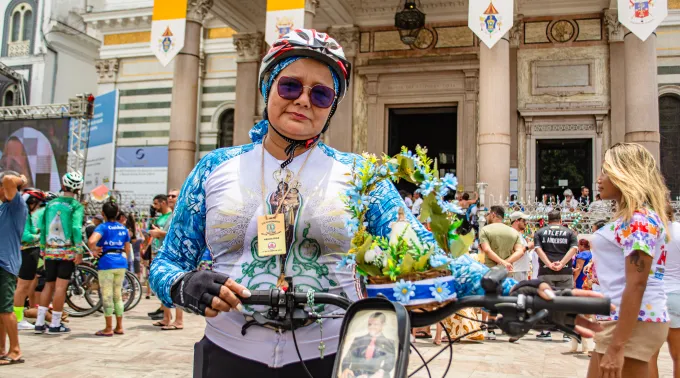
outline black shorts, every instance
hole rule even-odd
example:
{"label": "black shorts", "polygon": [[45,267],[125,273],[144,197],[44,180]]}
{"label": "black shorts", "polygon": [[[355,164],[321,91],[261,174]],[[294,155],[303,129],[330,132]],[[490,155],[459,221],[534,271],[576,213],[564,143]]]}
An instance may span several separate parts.
{"label": "black shorts", "polygon": [[36,275],[37,271],[38,264],[40,257],[40,247],[33,247],[21,251],[22,261],[18,276],[21,279],[30,281],[34,279]]}
{"label": "black shorts", "polygon": [[75,269],[75,265],[73,261],[61,260],[45,260],[45,272],[46,282],[55,282],[57,278],[66,280],[70,280],[71,276]]}
{"label": "black shorts", "polygon": [[[223,349],[205,337],[194,346],[194,378],[251,377],[267,378],[272,377],[303,377],[307,376],[300,363],[294,363],[278,368],[271,368],[262,363],[238,356]],[[322,359],[305,360],[306,366],[313,377],[331,377],[334,365],[335,354],[331,354]]]}

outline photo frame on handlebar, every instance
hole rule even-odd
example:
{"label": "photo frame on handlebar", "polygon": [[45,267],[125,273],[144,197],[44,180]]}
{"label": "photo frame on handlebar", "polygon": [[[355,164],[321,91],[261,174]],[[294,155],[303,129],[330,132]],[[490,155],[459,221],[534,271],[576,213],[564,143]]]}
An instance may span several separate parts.
{"label": "photo frame on handlebar", "polygon": [[[384,378],[398,378],[405,377],[407,373],[410,342],[410,319],[406,308],[401,304],[380,297],[376,298],[366,298],[352,304],[348,309],[345,314],[340,334],[340,339],[332,376],[334,378],[344,378],[348,376],[373,375],[379,370],[384,370]],[[352,371],[352,375],[347,374],[347,370]]]}

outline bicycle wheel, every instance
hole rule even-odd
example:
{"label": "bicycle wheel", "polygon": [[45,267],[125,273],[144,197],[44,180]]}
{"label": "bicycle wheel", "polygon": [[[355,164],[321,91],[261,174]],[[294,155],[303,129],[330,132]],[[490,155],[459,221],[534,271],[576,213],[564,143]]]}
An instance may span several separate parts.
{"label": "bicycle wheel", "polygon": [[125,277],[123,288],[123,298],[125,305],[124,310],[128,311],[134,308],[138,305],[141,300],[142,296],[142,287],[141,283],[134,273],[127,271]]}
{"label": "bicycle wheel", "polygon": [[72,317],[85,317],[97,311],[102,306],[98,291],[99,285],[97,271],[87,266],[78,265],[75,269],[68,287],[65,300],[68,306],[63,309]]}

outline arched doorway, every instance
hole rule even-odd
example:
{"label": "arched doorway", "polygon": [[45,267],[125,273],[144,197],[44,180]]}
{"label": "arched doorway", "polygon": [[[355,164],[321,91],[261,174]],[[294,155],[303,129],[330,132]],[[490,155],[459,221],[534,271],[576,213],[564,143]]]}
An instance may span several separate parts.
{"label": "arched doorway", "polygon": [[671,193],[671,198],[676,199],[680,194],[680,177],[677,173],[677,167],[680,166],[680,96],[672,94],[662,95],[659,99],[660,135],[660,162],[661,170],[666,180],[667,185]]}
{"label": "arched doorway", "polygon": [[218,148],[229,147],[233,146],[234,120],[234,108],[224,110],[221,115],[219,120],[218,141]]}

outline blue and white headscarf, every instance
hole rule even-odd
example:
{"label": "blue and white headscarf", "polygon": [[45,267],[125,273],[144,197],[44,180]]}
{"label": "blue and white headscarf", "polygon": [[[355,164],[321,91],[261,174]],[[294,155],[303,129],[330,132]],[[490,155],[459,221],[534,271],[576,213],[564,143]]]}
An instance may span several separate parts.
{"label": "blue and white headscarf", "polygon": [[[297,57],[290,57],[283,60],[276,65],[272,70],[266,82],[263,80],[261,84],[260,90],[263,97],[266,109],[268,102],[268,98],[274,81],[281,71],[294,62],[301,59],[314,59],[311,58],[299,56]],[[249,135],[253,143],[261,143],[265,135],[267,134],[269,126],[269,122],[266,118],[254,125],[254,127],[250,130]],[[339,89],[339,81],[334,71],[329,67],[334,83],[334,89],[337,93]],[[332,106],[337,104],[334,103]]]}

